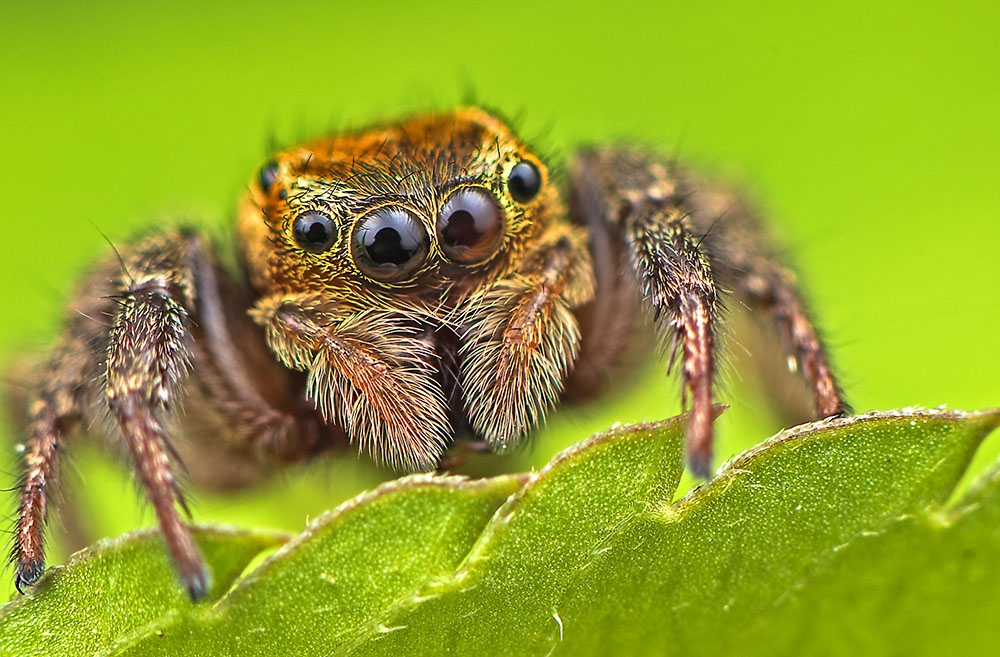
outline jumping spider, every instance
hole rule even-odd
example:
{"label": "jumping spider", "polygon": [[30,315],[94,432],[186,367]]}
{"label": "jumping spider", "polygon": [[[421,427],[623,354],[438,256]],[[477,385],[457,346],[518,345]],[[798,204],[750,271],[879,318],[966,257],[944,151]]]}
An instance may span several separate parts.
{"label": "jumping spider", "polygon": [[697,184],[673,163],[638,150],[613,146],[586,149],[569,161],[565,194],[557,188],[546,165],[501,120],[479,109],[463,109],[304,144],[281,153],[259,169],[240,205],[237,222],[239,266],[224,268],[211,245],[194,230],[166,231],[144,237],[98,267],[86,280],[28,406],[26,462],[13,546],[17,588],[36,583],[44,568],[43,524],[62,446],[72,428],[98,418],[127,446],[184,584],[195,600],[206,592],[208,573],[176,506],[184,504],[171,467],[179,457],[169,438],[186,436],[176,444],[200,478],[225,478],[244,464],[303,460],[332,445],[354,442],[380,461],[403,470],[434,469],[456,434],[470,434],[498,450],[523,440],[562,396],[588,397],[611,382],[628,349],[657,326],[681,366],[682,386],[691,411],[687,432],[688,466],[697,477],[708,477],[712,458],[712,399],[722,290],[773,317],[790,364],[810,385],[819,417],[845,413],[846,405],[790,272],[782,266],[745,205],[734,195]]}

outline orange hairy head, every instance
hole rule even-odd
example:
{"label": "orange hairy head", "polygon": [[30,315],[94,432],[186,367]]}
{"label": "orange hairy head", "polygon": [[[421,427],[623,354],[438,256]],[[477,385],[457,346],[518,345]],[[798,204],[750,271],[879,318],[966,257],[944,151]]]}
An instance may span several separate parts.
{"label": "orange hairy head", "polygon": [[413,118],[408,121],[308,143],[279,153],[259,171],[241,205],[238,224],[245,259],[255,287],[262,293],[310,293],[341,306],[363,308],[396,306],[451,307],[474,290],[511,272],[528,246],[562,211],[558,193],[549,182],[547,168],[499,119],[478,109],[463,109],[451,113]]}

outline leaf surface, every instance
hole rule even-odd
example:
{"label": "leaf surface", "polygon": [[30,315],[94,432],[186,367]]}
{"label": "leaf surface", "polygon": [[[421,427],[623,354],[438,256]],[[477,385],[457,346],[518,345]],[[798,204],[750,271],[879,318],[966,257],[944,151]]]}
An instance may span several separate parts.
{"label": "leaf surface", "polygon": [[[159,531],[141,530],[99,543],[74,555],[66,565],[50,569],[42,581],[27,594],[0,608],[0,655],[44,655],[48,657],[110,654],[116,646],[148,633],[157,625],[169,623],[195,607],[180,587]],[[202,554],[212,571],[212,582],[206,599],[197,606],[203,607],[217,601],[257,555],[282,544],[291,537],[279,532],[198,527],[193,534]]]}
{"label": "leaf surface", "polygon": [[[1000,423],[1000,411],[969,413],[905,409],[807,425],[780,434],[724,465],[712,481],[675,500],[682,469],[683,418],[652,424],[616,428],[570,447],[538,472],[479,480],[421,475],[398,480],[352,500],[318,520],[241,580],[214,605],[165,607],[92,654],[163,655],[332,655],[407,654],[544,655],[656,654],[853,652],[870,645],[885,653],[929,654],[948,645],[943,627],[973,648],[999,634],[989,622],[1000,610],[993,594],[1000,583],[1000,474],[992,474],[952,509],[944,506],[982,438]],[[63,611],[46,616],[45,627],[79,631],[74,608],[59,601],[69,593],[49,584],[30,601]],[[169,588],[166,564],[121,554],[116,564],[132,580]],[[23,636],[25,626],[11,627],[31,609],[23,600],[8,607],[0,621],[0,634]],[[65,568],[67,574],[102,556],[100,551]],[[101,593],[106,599],[121,587],[112,582]]]}

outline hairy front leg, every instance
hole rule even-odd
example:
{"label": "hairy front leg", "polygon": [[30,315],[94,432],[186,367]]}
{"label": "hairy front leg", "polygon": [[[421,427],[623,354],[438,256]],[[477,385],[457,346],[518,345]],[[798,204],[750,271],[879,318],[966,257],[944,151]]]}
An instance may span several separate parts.
{"label": "hairy front leg", "polygon": [[437,465],[451,437],[444,394],[435,376],[437,357],[421,336],[420,329],[387,312],[375,311],[339,313],[311,295],[278,295],[261,300],[252,312],[254,319],[265,328],[269,347],[286,367],[308,373],[307,393],[325,419],[342,427],[351,441],[356,442],[379,460],[398,468],[410,470],[430,470]]}
{"label": "hairy front leg", "polygon": [[638,275],[638,283],[647,304],[651,305],[662,326],[671,329],[671,363],[682,354],[684,389],[692,397],[692,417],[688,429],[690,467],[697,475],[708,476],[711,460],[711,386],[715,376],[716,326],[721,309],[719,288],[732,290],[740,301],[768,313],[777,326],[790,364],[809,382],[819,416],[848,412],[848,407],[832,372],[826,352],[789,269],[780,262],[775,250],[754,217],[738,197],[692,181],[673,164],[635,149],[607,148],[583,152],[571,165],[571,217],[591,229],[595,259],[606,264],[598,270],[598,297],[593,306],[606,310],[588,314],[591,348],[584,351],[584,359],[611,362],[623,352],[629,325],[616,319],[629,313],[624,267]]}
{"label": "hairy front leg", "polygon": [[800,291],[794,272],[784,265],[771,239],[752,211],[738,195],[706,185],[701,185],[690,193],[691,203],[697,210],[692,216],[706,234],[705,242],[715,257],[715,264],[721,278],[743,304],[770,318],[777,330],[789,369],[800,374],[808,383],[814,402],[815,412],[821,417],[850,413],[850,407],[834,374],[827,351]]}
{"label": "hairy front leg", "polygon": [[254,443],[275,435],[285,436],[280,444],[304,440],[292,418],[272,405],[266,395],[249,390],[254,382],[228,334],[237,320],[220,304],[220,285],[231,283],[216,266],[204,242],[193,233],[169,232],[150,236],[122,253],[121,262],[104,263],[91,275],[71,307],[64,338],[47,363],[40,383],[30,394],[24,480],[14,534],[15,581],[19,588],[35,583],[44,571],[44,522],[62,448],[69,433],[84,420],[112,419],[111,437],[121,437],[129,451],[138,478],[152,503],[168,548],[191,596],[198,599],[208,588],[208,575],[175,505],[183,504],[171,465],[176,457],[165,430],[170,419],[183,419],[183,429],[198,429],[174,412],[183,388],[191,384],[186,375],[191,367],[211,410],[222,418],[244,442]]}
{"label": "hairy front leg", "polygon": [[167,546],[191,598],[197,600],[204,596],[209,586],[208,573],[186,525],[181,521],[176,504],[180,504],[187,511],[171,466],[173,453],[164,428],[165,415],[173,406],[190,363],[189,312],[177,297],[185,295],[183,281],[176,269],[168,270],[134,279],[125,287],[111,332],[107,355],[106,378],[106,399],[108,407],[128,447],[140,480],[152,504]]}
{"label": "hairy front leg", "polygon": [[78,335],[70,335],[53,351],[42,372],[43,382],[29,396],[28,408],[27,441],[25,446],[24,475],[15,522],[11,559],[15,569],[15,585],[19,592],[38,581],[45,569],[45,526],[48,514],[49,499],[58,480],[59,455],[64,445],[66,434],[81,420],[86,406],[84,384],[92,370],[87,340]]}
{"label": "hairy front leg", "polygon": [[682,372],[682,390],[685,406],[690,399],[691,413],[687,429],[687,450],[690,469],[698,476],[708,478],[711,469],[713,433],[712,398],[716,369],[716,327],[721,304],[711,262],[692,226],[687,204],[667,166],[624,148],[583,152],[571,166],[571,212],[574,220],[589,227],[596,259],[605,264],[598,272],[598,294],[593,307],[605,309],[590,313],[588,331],[593,344],[586,357],[611,362],[620,357],[628,342],[626,335],[634,325],[621,319],[631,311],[636,290],[670,347],[670,366],[680,359]]}
{"label": "hairy front leg", "polygon": [[181,521],[174,502],[182,502],[171,468],[172,451],[162,427],[166,416],[174,404],[190,360],[190,312],[194,299],[188,244],[177,234],[151,236],[140,249],[123,254],[118,280],[111,282],[112,268],[100,267],[75,303],[64,340],[49,359],[44,380],[30,400],[26,472],[16,524],[14,556],[17,566],[15,581],[19,588],[37,582],[44,569],[43,523],[48,505],[47,494],[55,481],[59,454],[68,433],[90,414],[90,401],[105,406],[129,449],[137,474],[153,504],[170,553],[191,596],[197,600],[207,591],[208,575],[186,526]]}

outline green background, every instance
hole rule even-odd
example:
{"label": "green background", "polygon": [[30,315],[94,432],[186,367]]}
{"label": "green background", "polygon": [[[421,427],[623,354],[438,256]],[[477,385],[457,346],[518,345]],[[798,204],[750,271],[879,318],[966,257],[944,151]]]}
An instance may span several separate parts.
{"label": "green background", "polygon": [[[181,219],[196,223],[224,243],[236,198],[272,144],[471,100],[502,110],[543,150],[565,157],[580,143],[618,139],[654,145],[745,185],[758,200],[800,273],[857,411],[917,405],[972,409],[1000,405],[1000,265],[1000,200],[996,186],[1000,168],[1000,5],[991,2],[923,3],[616,3],[243,3],[237,8],[176,1],[168,6],[135,8],[131,3],[4,5],[0,9],[0,219],[4,228],[0,264],[0,361],[42,354],[58,330],[61,309],[75,277],[88,263],[111,253],[100,231],[118,243],[141,228]],[[388,476],[349,453],[319,464],[289,469],[255,490],[227,495],[192,490],[196,519],[300,529],[307,518]],[[677,383],[654,370],[636,387],[623,389],[599,406],[559,413],[525,453],[476,467],[511,468],[543,463],[557,449],[613,422],[665,417],[679,410]],[[73,445],[64,498],[75,507],[89,539],[150,523],[121,467],[83,442]],[[718,423],[721,461],[779,429],[754,379],[731,370],[719,398],[733,406]],[[987,443],[973,467],[977,471],[1000,450],[996,440]],[[2,469],[17,478],[9,448]]]}

